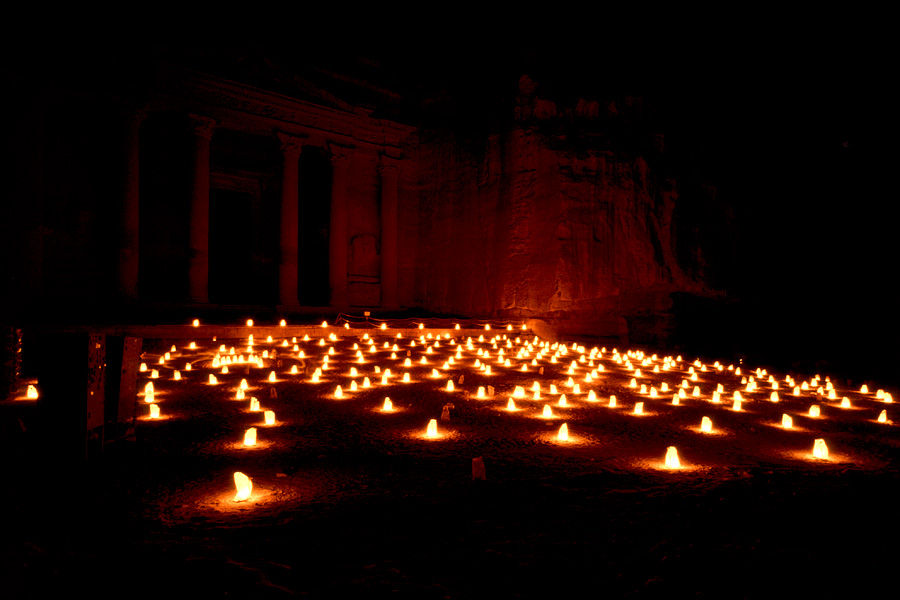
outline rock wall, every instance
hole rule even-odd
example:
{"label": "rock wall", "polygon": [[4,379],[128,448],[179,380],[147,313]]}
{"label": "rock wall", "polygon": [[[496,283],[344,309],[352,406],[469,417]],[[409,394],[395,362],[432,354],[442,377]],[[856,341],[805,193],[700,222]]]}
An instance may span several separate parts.
{"label": "rock wall", "polygon": [[505,133],[490,136],[481,152],[447,137],[421,138],[418,153],[420,198],[418,255],[415,267],[415,303],[428,310],[466,315],[514,316],[541,320],[535,325],[553,333],[577,332],[640,342],[665,342],[672,327],[671,294],[676,291],[707,295],[712,291],[703,283],[686,274],[676,261],[674,225],[678,196],[675,181],[658,179],[640,155],[602,151],[577,152],[532,128],[516,126]]}

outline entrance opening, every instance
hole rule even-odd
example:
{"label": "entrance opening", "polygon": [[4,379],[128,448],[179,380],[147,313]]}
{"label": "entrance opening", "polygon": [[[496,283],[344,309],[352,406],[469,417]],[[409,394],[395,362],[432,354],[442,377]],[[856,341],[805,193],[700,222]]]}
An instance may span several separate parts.
{"label": "entrance opening", "polygon": [[321,150],[314,148],[304,148],[299,158],[299,179],[298,276],[299,280],[298,299],[300,304],[308,306],[328,306],[330,293],[329,284],[329,234],[332,170],[329,158]]}
{"label": "entrance opening", "polygon": [[251,225],[253,221],[253,195],[245,192],[221,189],[210,189],[209,249],[209,293],[211,302],[221,304],[249,304],[256,300],[253,290],[255,281],[252,259],[253,245],[253,234]]}

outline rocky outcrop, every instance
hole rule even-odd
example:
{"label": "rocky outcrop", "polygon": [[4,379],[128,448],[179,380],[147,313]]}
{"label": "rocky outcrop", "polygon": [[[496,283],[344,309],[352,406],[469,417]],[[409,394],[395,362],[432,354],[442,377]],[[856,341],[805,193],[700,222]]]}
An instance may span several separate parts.
{"label": "rocky outcrop", "polygon": [[678,192],[674,181],[657,178],[641,155],[607,150],[574,150],[560,136],[550,137],[531,127],[514,126],[507,133],[490,135],[481,151],[445,138],[420,141],[418,160],[420,197],[418,258],[416,264],[415,304],[430,310],[467,315],[515,316],[535,319],[534,324],[557,334],[569,332],[650,342],[665,341],[671,328],[672,292],[711,294],[709,287],[684,271],[677,262],[675,226]]}

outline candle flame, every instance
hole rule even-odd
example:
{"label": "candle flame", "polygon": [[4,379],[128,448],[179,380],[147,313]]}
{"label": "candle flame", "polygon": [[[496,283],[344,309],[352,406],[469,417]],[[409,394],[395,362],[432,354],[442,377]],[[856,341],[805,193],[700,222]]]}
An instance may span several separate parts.
{"label": "candle flame", "polygon": [[816,439],[814,442],[813,457],[820,459],[829,459],[829,454],[827,446],[823,439]]}
{"label": "candle flame", "polygon": [[244,501],[250,498],[252,491],[252,480],[244,474],[240,472],[234,472],[234,479],[237,492],[234,499],[237,502]]}
{"label": "candle flame", "polygon": [[679,469],[681,466],[676,447],[672,446],[667,448],[667,452],[665,458],[665,467],[668,469]]}

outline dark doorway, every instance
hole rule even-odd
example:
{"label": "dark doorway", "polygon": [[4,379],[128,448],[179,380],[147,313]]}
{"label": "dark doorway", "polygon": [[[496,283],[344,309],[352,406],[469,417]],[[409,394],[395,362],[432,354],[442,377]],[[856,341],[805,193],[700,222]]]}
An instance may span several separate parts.
{"label": "dark doorway", "polygon": [[254,237],[252,225],[253,221],[253,195],[247,192],[219,189],[210,189],[209,251],[209,287],[210,301],[219,304],[250,304],[256,299],[254,293],[255,275],[252,262]]}
{"label": "dark doorway", "polygon": [[303,306],[327,306],[329,302],[329,233],[332,171],[329,158],[320,150],[306,147],[300,155],[299,166],[299,211],[298,275],[299,279],[298,300]]}

